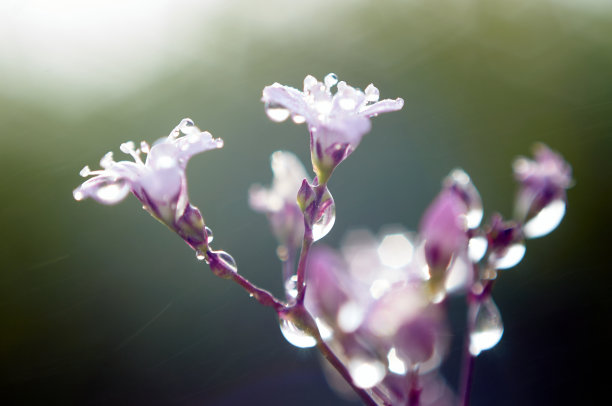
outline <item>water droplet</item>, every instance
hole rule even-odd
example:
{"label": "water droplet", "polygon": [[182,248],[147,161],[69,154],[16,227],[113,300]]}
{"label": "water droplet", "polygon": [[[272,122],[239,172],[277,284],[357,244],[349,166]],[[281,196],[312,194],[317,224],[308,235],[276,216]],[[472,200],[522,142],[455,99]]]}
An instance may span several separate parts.
{"label": "water droplet", "polygon": [[365,91],[366,101],[371,103],[375,103],[379,100],[380,94],[379,89],[377,88],[372,84],[371,84],[366,87]]}
{"label": "water droplet", "polygon": [[113,204],[118,202],[126,196],[129,191],[129,185],[124,182],[119,182],[117,183],[110,183],[106,185],[99,187],[94,193],[96,200],[104,204]]}
{"label": "water droplet", "polygon": [[140,145],[140,149],[143,153],[148,154],[150,151],[150,145],[145,141],[141,141]]}
{"label": "water droplet", "polygon": [[497,269],[506,269],[511,268],[518,264],[521,261],[525,254],[526,248],[523,243],[517,243],[512,245],[502,252],[502,255],[497,255],[493,254],[490,260],[493,266]]}
{"label": "water droplet", "polygon": [[390,372],[401,375],[405,375],[407,371],[407,367],[404,361],[402,361],[397,355],[396,350],[394,347],[389,350],[387,357],[388,363],[388,368]]}
{"label": "water droplet", "polygon": [[286,280],[285,285],[285,290],[288,297],[291,298],[295,299],[297,296],[297,275],[293,275]]}
{"label": "water droplet", "polygon": [[347,367],[354,384],[359,387],[365,389],[373,387],[382,381],[386,374],[386,368],[383,363],[376,359],[371,359],[363,357],[356,357],[349,360]]}
{"label": "water droplet", "polygon": [[325,86],[329,89],[338,83],[338,79],[337,75],[333,73],[329,73],[329,74],[325,76],[324,81]]}
{"label": "water droplet", "polygon": [[195,127],[194,121],[189,118],[185,118],[179,123],[178,128],[183,133],[187,134],[192,132],[192,128]]}
{"label": "water droplet", "polygon": [[196,258],[201,261],[206,259],[206,255],[200,250],[196,250]]}
{"label": "water droplet", "polygon": [[269,118],[273,121],[278,122],[282,122],[286,120],[290,115],[290,111],[282,105],[271,103],[266,103],[265,108],[266,113]]}
{"label": "water droplet", "polygon": [[223,139],[219,138],[217,138],[216,140],[215,138],[215,143],[217,148],[221,148],[224,146],[224,142]]}
{"label": "water droplet", "polygon": [[319,240],[325,236],[330,232],[334,225],[336,216],[335,209],[335,204],[332,196],[327,188],[321,200],[321,205],[323,209],[313,223],[312,228],[313,241]]}
{"label": "water droplet", "polygon": [[218,251],[213,251],[213,253],[217,255],[218,260],[222,262],[225,266],[226,270],[236,273],[238,272],[237,264],[236,263],[235,259],[228,253],[224,251],[220,250]]}
{"label": "water droplet", "polygon": [[477,228],[480,224],[482,220],[484,211],[480,195],[467,173],[461,169],[457,168],[452,171],[445,180],[445,184],[449,187],[452,187],[460,196],[467,206],[468,210],[465,216],[467,227],[471,229]]}
{"label": "water droplet", "polygon": [[293,114],[292,117],[292,121],[296,124],[303,124],[306,120],[306,118],[302,115],[297,114]]}
{"label": "water droplet", "polygon": [[212,243],[214,238],[213,231],[207,226],[205,226],[205,229],[207,237],[207,242],[208,244]]}
{"label": "water droplet", "polygon": [[488,298],[477,305],[474,317],[474,329],[470,335],[470,345],[469,349],[471,354],[475,356],[479,355],[481,351],[493,348],[500,340],[503,334],[503,324],[499,310],[491,298]]}
{"label": "water droplet", "polygon": [[486,252],[488,246],[488,242],[485,236],[478,236],[470,239],[468,245],[468,253],[470,260],[476,263],[482,259]]}
{"label": "water droplet", "polygon": [[527,238],[536,238],[544,236],[551,232],[559,225],[563,218],[566,210],[566,204],[564,200],[559,199],[552,202],[545,207],[533,218],[526,222],[523,229],[524,233]]}
{"label": "water droplet", "polygon": [[304,82],[304,93],[310,92],[313,87],[317,85],[318,81],[317,80],[314,76],[310,75],[309,75],[305,77]]}
{"label": "water droplet", "polygon": [[293,345],[299,348],[309,348],[314,347],[317,343],[315,338],[311,335],[302,330],[298,327],[292,322],[281,317],[280,322],[280,329],[283,335],[288,342]]}
{"label": "water droplet", "polygon": [[73,196],[75,200],[79,201],[83,199],[84,198],[84,194],[79,190],[78,189],[73,191]]}

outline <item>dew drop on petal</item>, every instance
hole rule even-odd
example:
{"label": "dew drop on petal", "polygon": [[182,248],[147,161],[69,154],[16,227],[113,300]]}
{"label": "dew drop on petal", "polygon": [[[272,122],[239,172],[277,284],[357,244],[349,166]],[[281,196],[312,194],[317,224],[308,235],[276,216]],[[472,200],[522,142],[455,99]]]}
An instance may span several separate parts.
{"label": "dew drop on petal", "polygon": [[306,120],[306,118],[302,115],[297,114],[293,114],[291,117],[293,122],[296,124],[303,124]]}
{"label": "dew drop on petal", "polygon": [[371,84],[366,87],[365,91],[366,101],[372,103],[376,102],[379,100],[380,94],[379,89],[377,88],[372,84]]}
{"label": "dew drop on petal", "polygon": [[219,138],[217,138],[216,140],[215,138],[215,143],[217,148],[221,148],[224,146],[224,142],[223,139]]}
{"label": "dew drop on petal", "polygon": [[305,77],[304,82],[304,93],[310,92],[313,87],[317,85],[318,81],[317,80],[314,76],[310,75],[309,75]]}
{"label": "dew drop on petal", "polygon": [[384,378],[386,374],[386,367],[382,362],[376,359],[370,359],[363,357],[356,357],[349,360],[347,367],[354,384],[358,387],[365,389],[371,388],[381,382]]}
{"label": "dew drop on petal", "polygon": [[207,242],[208,244],[212,243],[214,238],[213,231],[207,226],[205,226],[205,229],[207,237]]}
{"label": "dew drop on petal", "polygon": [[488,246],[488,242],[485,236],[478,236],[470,239],[468,245],[468,253],[470,260],[476,263],[482,259],[486,252]]}
{"label": "dew drop on petal", "polygon": [[84,196],[84,194],[79,190],[77,189],[73,191],[73,195],[74,199],[78,201],[83,200]]}
{"label": "dew drop on petal", "polygon": [[558,226],[564,217],[566,209],[566,204],[564,200],[559,199],[552,202],[541,210],[539,213],[525,224],[523,229],[524,233],[527,238],[536,238],[544,236],[548,234]]}
{"label": "dew drop on petal", "polygon": [[325,76],[324,81],[325,86],[329,89],[338,83],[338,79],[337,75],[333,73],[329,73],[329,74]]}
{"label": "dew drop on petal", "polygon": [[126,183],[112,183],[102,186],[95,190],[93,197],[100,202],[104,204],[112,204],[116,203],[125,197],[129,190],[129,185]]}
{"label": "dew drop on petal", "polygon": [[309,348],[314,347],[317,343],[316,338],[302,330],[298,327],[292,322],[283,318],[280,318],[280,328],[281,332],[287,341],[294,346],[300,348]]}
{"label": "dew drop on petal", "polygon": [[469,351],[474,356],[479,355],[481,351],[491,349],[500,341],[504,330],[500,312],[491,298],[487,298],[482,302],[477,305],[474,322],[474,329],[470,335],[470,342]]}
{"label": "dew drop on petal", "polygon": [[282,122],[286,120],[290,115],[290,111],[282,105],[273,103],[266,103],[265,108],[266,113],[269,118],[273,121],[278,122]]}
{"label": "dew drop on petal", "polygon": [[394,347],[389,350],[387,357],[388,363],[388,368],[390,372],[401,375],[405,375],[407,371],[407,367],[404,361],[402,361],[397,355],[396,350]]}
{"label": "dew drop on petal", "polygon": [[506,269],[511,268],[518,264],[522,260],[524,256],[526,251],[526,246],[522,243],[516,243],[507,248],[501,256],[492,256],[492,265],[497,269]]}
{"label": "dew drop on petal", "polygon": [[[331,200],[322,212],[314,222],[312,228],[313,241],[319,240],[325,236],[330,232],[334,225],[336,216],[335,209],[335,203],[328,190],[325,194],[329,196],[328,200]],[[325,200],[325,196],[323,199]]]}

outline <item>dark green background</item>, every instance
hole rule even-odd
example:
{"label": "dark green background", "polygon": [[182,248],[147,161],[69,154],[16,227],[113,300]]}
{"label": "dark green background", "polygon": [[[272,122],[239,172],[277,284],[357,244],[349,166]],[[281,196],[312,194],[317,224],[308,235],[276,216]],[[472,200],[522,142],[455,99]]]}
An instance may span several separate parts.
{"label": "dark green background", "polygon": [[[270,182],[268,156],[276,149],[289,149],[308,161],[308,136],[304,126],[270,123],[259,100],[263,87],[276,81],[298,87],[307,73],[321,78],[331,70],[348,83],[362,88],[374,81],[384,97],[404,97],[403,111],[378,117],[357,151],[337,171],[329,184],[337,204],[337,223],[325,242],[337,246],[346,230],[362,225],[376,231],[385,224],[398,223],[415,230],[422,212],[438,191],[442,177],[458,165],[471,175],[484,200],[486,216],[497,210],[510,216],[515,188],[510,164],[517,155],[528,154],[533,143],[541,140],[562,153],[574,168],[576,184],[569,192],[569,208],[563,224],[550,236],[529,242],[525,259],[519,266],[502,274],[494,295],[504,318],[506,331],[500,345],[480,357],[476,364],[473,405],[590,404],[597,393],[605,393],[610,357],[610,204],[612,136],[612,8],[568,1],[447,1],[342,2],[315,10],[290,25],[282,16],[293,7],[292,2],[229,7],[218,17],[216,37],[192,38],[191,52],[198,54],[199,40],[210,45],[200,57],[183,64],[179,55],[147,86],[96,105],[82,105],[63,96],[40,92],[41,101],[58,98],[57,105],[0,95],[0,257],[0,395],[15,404],[282,405],[340,404],[320,373],[315,351],[294,349],[282,339],[272,312],[255,304],[240,288],[213,276],[182,241],[144,213],[133,197],[115,207],[73,201],[71,191],[82,181],[77,172],[87,163],[93,168],[102,155],[128,139],[152,141],[166,134],[185,116],[225,140],[225,148],[194,158],[188,169],[191,201],[200,208],[215,234],[214,247],[233,253],[242,275],[280,294],[280,271],[265,217],[248,209],[247,192],[249,184]],[[460,348],[453,346],[445,373],[455,386]],[[461,325],[461,311],[455,311],[454,324]],[[44,68],[23,75],[48,75]],[[73,114],[61,113],[67,103]]]}

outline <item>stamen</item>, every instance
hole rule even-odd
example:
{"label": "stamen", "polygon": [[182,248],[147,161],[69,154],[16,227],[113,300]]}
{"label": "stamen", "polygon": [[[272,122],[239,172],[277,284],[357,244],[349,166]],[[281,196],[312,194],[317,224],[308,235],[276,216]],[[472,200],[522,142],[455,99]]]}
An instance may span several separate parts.
{"label": "stamen", "polygon": [[111,167],[115,162],[113,158],[113,152],[111,151],[104,155],[100,161],[100,166],[103,168],[107,169]]}
{"label": "stamen", "polygon": [[91,170],[90,170],[89,166],[85,165],[79,173],[80,176],[82,177],[86,177],[90,175],[91,174]]}
{"label": "stamen", "polygon": [[150,145],[145,141],[141,141],[140,145],[140,149],[144,154],[148,154],[150,150]]}

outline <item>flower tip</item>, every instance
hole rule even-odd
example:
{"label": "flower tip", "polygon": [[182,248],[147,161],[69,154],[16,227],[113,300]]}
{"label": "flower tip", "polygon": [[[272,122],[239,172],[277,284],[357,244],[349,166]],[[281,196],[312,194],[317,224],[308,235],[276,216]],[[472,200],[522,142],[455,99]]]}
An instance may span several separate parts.
{"label": "flower tip", "polygon": [[404,104],[404,99],[399,97],[395,100],[395,101],[397,109],[399,110],[399,109],[403,108]]}
{"label": "flower tip", "polygon": [[81,191],[80,188],[78,188],[73,191],[73,196],[76,201],[80,201],[84,199],[85,196],[84,195]]}

